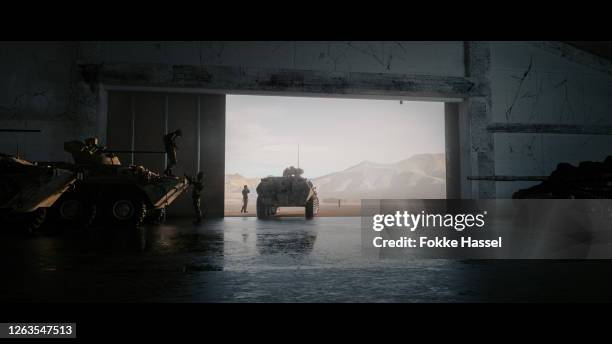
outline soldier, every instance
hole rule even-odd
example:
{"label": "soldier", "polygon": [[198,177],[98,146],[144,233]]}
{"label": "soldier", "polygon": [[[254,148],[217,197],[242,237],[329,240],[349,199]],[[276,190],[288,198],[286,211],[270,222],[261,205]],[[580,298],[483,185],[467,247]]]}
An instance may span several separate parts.
{"label": "soldier", "polygon": [[241,213],[248,213],[247,209],[248,199],[248,195],[250,192],[247,185],[244,185],[244,187],[242,191],[243,199],[243,205],[241,209]]}
{"label": "soldier", "polygon": [[172,168],[177,164],[177,155],[176,151],[178,148],[176,143],[176,139],[182,136],[182,131],[179,129],[175,131],[167,134],[163,138],[165,150],[167,154],[168,160],[168,164],[166,169],[164,173],[169,176],[173,176],[172,172]]}
{"label": "soldier", "polygon": [[199,172],[196,179],[186,176],[192,187],[192,200],[195,213],[196,217],[193,224],[199,224],[202,222],[201,201],[201,196],[204,185],[203,182],[204,176],[204,172]]}

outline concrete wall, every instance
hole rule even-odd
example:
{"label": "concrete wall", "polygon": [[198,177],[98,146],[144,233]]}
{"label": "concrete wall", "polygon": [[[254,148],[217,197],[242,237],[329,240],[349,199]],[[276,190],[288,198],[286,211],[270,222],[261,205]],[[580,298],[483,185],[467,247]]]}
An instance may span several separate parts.
{"label": "concrete wall", "polygon": [[289,69],[331,72],[354,72],[412,74],[449,76],[463,76],[464,71],[462,42],[304,42],[280,41],[276,42],[103,42],[99,43],[100,59],[108,63],[118,63],[122,62],[187,65],[232,66],[278,69]]}
{"label": "concrete wall", "polygon": [[[612,75],[609,62],[601,60],[562,45],[521,42],[491,42],[491,66],[490,75],[492,106],[490,122],[499,123],[548,124],[567,125],[589,128],[594,132],[606,132],[593,129],[612,125]],[[559,162],[577,163],[586,160],[600,161],[612,153],[612,132],[607,135],[509,132],[496,132],[494,136],[495,146],[495,173],[501,175],[548,175]],[[497,182],[497,198],[508,198],[515,189],[535,184],[527,182]]]}
{"label": "concrete wall", "polygon": [[77,43],[0,43],[0,128],[18,128],[43,129],[42,133],[22,134],[0,133],[0,151],[14,153],[18,145],[22,156],[29,159],[61,159],[65,157],[61,148],[57,149],[56,145],[78,133],[78,127],[73,124],[81,121],[72,105],[75,94],[72,79],[77,50]]}
{"label": "concrete wall", "polygon": [[[461,197],[507,197],[523,183],[467,182],[467,175],[547,175],[560,161],[575,162],[588,159],[601,160],[608,154],[612,145],[611,135],[605,135],[612,118],[607,112],[612,107],[612,67],[610,63],[562,44],[546,42],[116,42],[30,43],[1,43],[0,56],[0,126],[42,128],[44,134],[0,134],[0,151],[14,151],[18,137],[25,157],[31,159],[65,159],[61,144],[64,140],[98,134],[104,127],[107,88],[128,88],[143,90],[206,92],[269,92],[323,96],[389,97],[464,100],[458,107],[461,178]],[[557,128],[560,133],[530,132],[524,127],[535,124],[574,125],[572,132],[582,131],[588,134],[569,134],[567,128]],[[503,129],[503,125],[519,123],[523,130]],[[490,129],[496,125],[502,125],[502,130]]]}

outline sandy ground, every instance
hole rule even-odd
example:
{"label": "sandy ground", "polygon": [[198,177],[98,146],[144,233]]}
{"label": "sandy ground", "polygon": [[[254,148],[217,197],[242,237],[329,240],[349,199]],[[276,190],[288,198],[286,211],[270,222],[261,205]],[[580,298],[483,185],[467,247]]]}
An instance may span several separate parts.
{"label": "sandy ground", "polygon": [[[319,210],[318,216],[322,217],[351,216],[360,216],[361,210],[361,204],[341,204],[341,207],[338,207],[337,204],[332,205],[328,204],[321,204]],[[247,217],[256,216],[256,211],[255,200],[250,200],[247,209],[248,213],[241,213],[240,211],[242,204],[237,201],[229,200],[225,205],[225,216]],[[291,217],[300,216],[304,216],[304,208],[283,207],[279,209],[279,212],[277,216],[286,216]]]}

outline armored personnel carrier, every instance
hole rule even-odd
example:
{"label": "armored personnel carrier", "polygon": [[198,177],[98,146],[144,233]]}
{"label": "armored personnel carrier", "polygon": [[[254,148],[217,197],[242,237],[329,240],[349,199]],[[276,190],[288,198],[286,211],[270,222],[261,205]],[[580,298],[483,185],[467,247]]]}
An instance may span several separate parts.
{"label": "armored personnel carrier", "polygon": [[584,161],[575,166],[568,163],[562,163],[558,164],[555,170],[548,176],[470,176],[467,180],[507,181],[505,182],[524,181],[539,181],[540,183],[531,187],[519,190],[513,193],[512,198],[515,199],[612,199],[612,156],[608,156],[603,162]]}
{"label": "armored personnel carrier", "polygon": [[608,156],[603,162],[584,161],[575,166],[568,163],[562,163],[558,164],[556,169],[548,176],[544,176],[540,177],[541,183],[532,187],[516,191],[512,197],[516,199],[534,198],[539,199],[562,199],[566,198],[585,199],[608,199],[612,198],[612,156]]}
{"label": "armored personnel carrier", "polygon": [[256,207],[257,213],[257,217],[261,219],[270,217],[276,215],[279,207],[305,207],[305,218],[312,218],[318,213],[319,203],[316,191],[311,181],[302,177],[303,170],[292,166],[284,170],[283,177],[267,177],[262,179],[256,189],[258,195]]}
{"label": "armored personnel carrier", "polygon": [[36,164],[11,155],[0,154],[0,221],[9,227],[24,230],[29,234],[41,228],[47,217],[48,211],[57,201],[76,181],[75,174],[71,171],[42,164]]}
{"label": "armored personnel carrier", "polygon": [[84,141],[73,141],[65,142],[64,150],[72,154],[75,164],[58,163],[59,166],[63,166],[72,170],[77,174],[78,179],[73,190],[64,194],[51,209],[51,215],[58,224],[68,225],[87,226],[96,218],[116,226],[137,228],[147,219],[162,221],[165,217],[166,207],[188,189],[188,181],[183,177],[163,176],[142,166],[123,166],[118,157],[97,145],[97,139],[91,138]]}

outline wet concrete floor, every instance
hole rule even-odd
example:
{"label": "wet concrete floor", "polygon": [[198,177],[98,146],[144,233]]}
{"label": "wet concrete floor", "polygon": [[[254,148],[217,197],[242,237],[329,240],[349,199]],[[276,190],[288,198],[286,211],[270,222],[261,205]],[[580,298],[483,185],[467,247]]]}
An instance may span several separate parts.
{"label": "wet concrete floor", "polygon": [[52,237],[41,235],[30,238],[4,234],[0,236],[1,271],[0,302],[56,302],[77,301],[154,302],[402,302],[539,301],[608,301],[612,299],[612,261],[518,261],[397,260],[372,258],[361,254],[360,217],[321,217],[308,221],[301,218],[282,218],[263,221],[252,218],[229,218],[207,221],[195,227],[188,219],[170,219],[166,225],[144,227],[138,231],[122,231],[106,228],[98,228],[85,233],[70,231]]}

